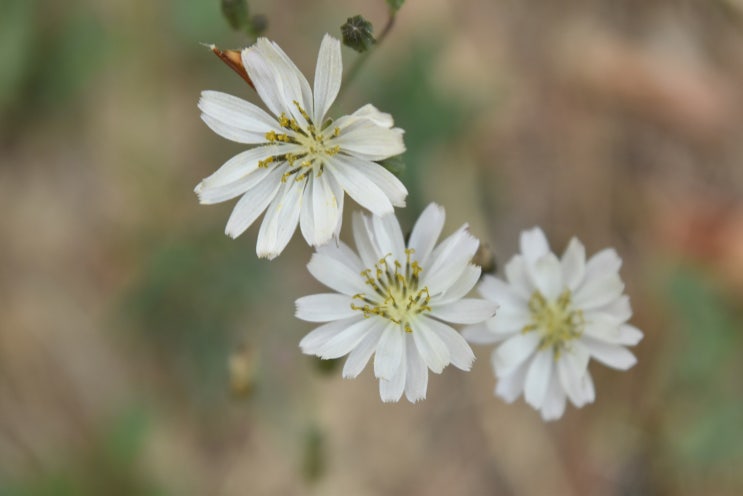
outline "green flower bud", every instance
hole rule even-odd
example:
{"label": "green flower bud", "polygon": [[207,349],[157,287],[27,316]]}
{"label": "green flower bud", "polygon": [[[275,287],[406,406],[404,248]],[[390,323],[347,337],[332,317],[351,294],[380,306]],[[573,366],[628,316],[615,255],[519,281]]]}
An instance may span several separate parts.
{"label": "green flower bud", "polygon": [[347,19],[346,23],[341,26],[342,39],[344,44],[349,47],[360,53],[369,50],[376,41],[373,35],[373,24],[360,15],[358,15]]}

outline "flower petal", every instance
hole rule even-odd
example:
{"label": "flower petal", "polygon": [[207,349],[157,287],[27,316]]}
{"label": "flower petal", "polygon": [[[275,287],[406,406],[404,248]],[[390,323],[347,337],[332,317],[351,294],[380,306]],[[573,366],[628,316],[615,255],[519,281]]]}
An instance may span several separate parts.
{"label": "flower petal", "polygon": [[379,161],[393,156],[402,154],[405,150],[403,139],[404,130],[397,128],[388,128],[378,125],[371,119],[356,119],[344,121],[338,120],[335,124],[340,130],[340,135],[327,143],[331,146],[340,146],[342,151],[360,158],[373,161]]}
{"label": "flower petal", "polygon": [[297,227],[301,208],[301,201],[305,183],[292,181],[284,184],[285,187],[280,190],[269,206],[258,234],[256,254],[261,258],[273,259],[280,254],[289,242]]}
{"label": "flower petal", "polygon": [[523,231],[520,236],[520,251],[528,265],[534,264],[537,260],[550,252],[549,244],[543,231],[538,227],[532,228],[534,229]]}
{"label": "flower petal", "polygon": [[339,333],[363,319],[361,315],[354,317],[348,319],[333,321],[318,327],[309,333],[300,341],[299,346],[304,354],[314,355],[318,355],[318,350],[330,339]]}
{"label": "flower petal", "polygon": [[309,182],[313,182],[312,196],[312,208],[314,231],[312,240],[307,240],[310,245],[315,246],[321,245],[329,241],[334,234],[338,223],[338,219],[341,214],[339,202],[328,179],[333,180],[329,175],[323,174],[318,177],[311,178]]}
{"label": "flower petal", "polygon": [[479,241],[468,232],[466,224],[442,242],[439,246],[435,248],[428,260],[428,267],[424,267],[420,283],[428,287],[431,295],[436,295],[448,289],[457,281],[468,266],[479,245]]}
{"label": "flower petal", "polygon": [[575,341],[570,350],[564,350],[556,364],[557,372],[560,384],[573,404],[577,407],[583,406],[588,400],[582,396],[584,390],[582,383],[587,372],[587,368],[590,357],[587,347],[578,341]]}
{"label": "flower petal", "polygon": [[418,261],[421,266],[426,266],[429,257],[434,248],[443,228],[445,217],[445,209],[436,203],[430,203],[420,215],[414,226],[410,235],[408,246],[414,250],[414,258]]}
{"label": "flower petal", "polygon": [[528,302],[523,296],[507,283],[496,277],[486,274],[482,278],[478,288],[478,293],[488,300],[495,302],[502,306],[513,307],[517,308],[526,306]]}
{"label": "flower petal", "polygon": [[461,275],[446,291],[436,298],[436,301],[439,305],[455,301],[460,299],[470,292],[478,281],[481,273],[481,268],[475,265],[469,264]]}
{"label": "flower petal", "polygon": [[335,38],[327,34],[323,37],[319,52],[315,72],[315,76],[313,88],[314,92],[314,111],[313,116],[314,122],[320,125],[323,123],[323,118],[337,96],[341,85],[342,73],[342,62],[340,42]]}
{"label": "flower petal", "polygon": [[527,403],[537,409],[541,409],[543,405],[550,382],[553,370],[553,353],[551,349],[546,349],[538,352],[532,360],[528,371],[526,375],[524,389],[524,397]]}
{"label": "flower petal", "polygon": [[309,180],[306,185],[304,194],[302,199],[302,203],[300,215],[300,230],[304,239],[308,244],[313,245],[313,241],[315,241],[317,232],[315,226],[315,216],[313,211],[315,182],[314,180]]}
{"label": "flower petal", "polygon": [[484,321],[494,316],[498,307],[497,304],[483,299],[467,298],[462,299],[441,305],[433,305],[430,314],[440,320],[453,323],[462,324],[473,324]]}
{"label": "flower petal", "polygon": [[528,301],[535,289],[529,278],[527,271],[525,259],[520,255],[516,255],[508,262],[504,268],[507,282],[511,285],[513,291],[525,300]]}
{"label": "flower petal", "polygon": [[404,207],[406,203],[405,200],[407,196],[408,192],[405,186],[397,177],[382,166],[373,162],[348,155],[344,155],[339,158],[347,167],[350,167],[362,174],[377,186],[395,207]]}
{"label": "flower petal", "polygon": [[326,286],[338,292],[351,296],[365,291],[365,287],[359,273],[355,272],[340,260],[321,253],[315,253],[312,257],[307,267],[310,273],[320,282]]}
{"label": "flower petal", "polygon": [[350,308],[353,301],[350,296],[336,293],[324,293],[305,296],[295,300],[296,310],[295,316],[302,320],[313,322],[325,322],[329,321],[349,318],[359,314],[359,312]]}
{"label": "flower petal", "polygon": [[257,218],[266,208],[278,193],[281,185],[281,170],[274,169],[263,179],[245,193],[236,204],[228,220],[225,231],[228,236],[235,238],[244,232]]}
{"label": "flower petal", "polygon": [[327,169],[333,174],[334,178],[353,199],[363,207],[367,209],[376,215],[381,216],[393,212],[393,206],[384,191],[369,178],[360,171],[350,166],[342,160],[335,157],[327,157],[325,164]]}
{"label": "flower petal", "polygon": [[405,350],[405,341],[402,330],[396,324],[388,324],[385,330],[383,331],[376,350],[374,365],[374,373],[376,377],[390,380],[397,372],[400,366]]}
{"label": "flower petal", "polygon": [[[394,121],[391,114],[379,111],[373,104],[366,104],[354,112],[349,116],[344,116],[336,121],[339,126],[344,126],[351,122],[352,118],[362,118],[369,119],[377,125],[388,129],[393,127]],[[342,121],[347,120],[347,123]]]}
{"label": "flower petal", "polygon": [[624,286],[619,276],[616,272],[612,272],[597,278],[586,278],[585,282],[575,291],[573,299],[573,303],[575,307],[585,310],[591,310],[611,302],[621,296]]}
{"label": "flower petal", "polygon": [[582,281],[585,273],[585,246],[576,238],[572,238],[565,251],[561,260],[561,264],[565,285],[568,288],[573,292]]}
{"label": "flower petal", "polygon": [[586,267],[586,279],[599,277],[606,274],[618,272],[622,264],[622,260],[613,248],[607,248],[597,253],[588,260]]}
{"label": "flower petal", "polygon": [[339,239],[338,241],[325,244],[316,248],[317,253],[319,253],[334,259],[342,263],[350,270],[355,273],[360,274],[364,267],[361,261],[351,248]]}
{"label": "flower petal", "polygon": [[341,357],[347,354],[356,347],[373,328],[377,319],[361,319],[342,331],[332,337],[317,349],[317,354],[324,359],[333,359]]}
{"label": "flower petal", "polygon": [[[517,399],[523,392],[526,374],[529,368],[530,362],[524,362],[513,371],[506,375],[498,376],[497,383],[495,390],[495,394],[510,404]],[[490,358],[493,365],[498,359],[495,350]]]}
{"label": "flower petal", "polygon": [[428,369],[419,352],[414,342],[414,338],[408,333],[406,336],[406,361],[407,367],[405,389],[406,398],[413,403],[426,398],[428,379]]}
{"label": "flower petal", "polygon": [[342,374],[343,378],[354,378],[358,376],[365,367],[378,345],[379,340],[386,325],[382,319],[373,319],[375,323],[365,336],[349,354],[345,362]]}
{"label": "flower petal", "polygon": [[468,342],[479,345],[492,344],[496,343],[502,340],[502,338],[491,331],[487,326],[480,322],[479,324],[469,325],[462,329],[462,335]]}
{"label": "flower petal", "polygon": [[372,224],[377,245],[385,257],[390,254],[398,261],[404,261],[406,257],[405,252],[405,245],[401,228],[395,214],[388,214],[382,217],[376,216],[371,218]]}
{"label": "flower petal", "polygon": [[539,258],[531,267],[533,268],[529,272],[533,277],[533,281],[535,285],[548,301],[553,301],[557,299],[564,288],[563,283],[562,270],[560,262],[554,254],[549,253]]}
{"label": "flower petal", "polygon": [[622,346],[609,344],[584,336],[582,339],[583,343],[587,346],[590,353],[593,358],[598,361],[609,367],[620,370],[626,370],[632,367],[637,361],[634,355],[628,350]]}
{"label": "flower petal", "polygon": [[268,131],[280,129],[278,123],[263,110],[251,103],[234,96],[225,93],[214,91],[203,91],[198,106],[202,113],[202,119],[216,133],[227,139],[241,143],[249,144],[266,143],[265,135]]}
{"label": "flower petal", "polygon": [[566,403],[566,396],[564,391],[560,385],[558,380],[554,373],[551,375],[549,386],[540,411],[543,421],[550,421],[559,419],[564,414]]}
{"label": "flower petal", "polygon": [[373,228],[370,219],[360,212],[354,212],[352,218],[353,236],[356,247],[365,268],[372,268],[379,260],[381,250],[378,249],[373,233]]}
{"label": "flower petal", "polygon": [[535,352],[540,341],[540,336],[535,332],[531,332],[524,334],[520,333],[503,342],[495,351],[493,357],[493,365],[498,376],[499,377],[508,375],[529,358]]}
{"label": "flower petal", "polygon": [[634,326],[628,324],[624,324],[620,326],[620,336],[618,340],[617,339],[617,344],[628,346],[633,346],[638,344],[642,340],[644,336],[641,330],[640,330]]}
{"label": "flower petal", "polygon": [[532,318],[525,307],[518,308],[514,307],[499,308],[494,317],[488,320],[486,324],[491,331],[498,335],[504,335],[522,331],[528,325],[532,323]]}
{"label": "flower petal", "polygon": [[448,350],[450,363],[461,370],[469,371],[475,358],[473,351],[462,335],[448,325],[441,323],[429,318],[422,316],[421,318],[426,326],[442,341]]}
{"label": "flower petal", "polygon": [[[380,388],[380,396],[383,402],[395,402],[399,400],[403,393],[405,387],[407,370],[406,361],[406,354],[403,353],[399,364],[394,374],[390,379],[380,378],[379,386]],[[403,351],[404,353],[405,342],[403,339]]]}
{"label": "flower petal", "polygon": [[413,335],[416,346],[427,366],[435,373],[441,373],[446,365],[450,364],[450,352],[445,342],[433,330],[429,324],[429,319],[418,319],[411,323],[413,330]]}

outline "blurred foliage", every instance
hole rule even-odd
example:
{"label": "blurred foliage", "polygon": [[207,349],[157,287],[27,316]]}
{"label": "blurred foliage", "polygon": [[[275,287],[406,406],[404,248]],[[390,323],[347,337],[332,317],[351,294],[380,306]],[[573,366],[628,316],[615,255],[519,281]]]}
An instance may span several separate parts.
{"label": "blurred foliage", "polygon": [[125,409],[109,421],[87,447],[68,446],[64,457],[60,459],[62,466],[54,470],[41,472],[18,480],[0,480],[0,496],[96,496],[104,494],[112,496],[159,496],[169,494],[156,484],[144,473],[143,466],[138,463],[148,431],[148,422],[147,413],[139,407]]}
{"label": "blurred foliage", "polygon": [[272,284],[273,278],[267,276],[266,264],[247,252],[246,245],[223,236],[215,236],[213,231],[201,234],[188,234],[154,248],[150,257],[144,264],[136,284],[130,290],[122,306],[122,318],[138,330],[141,337],[163,352],[164,360],[198,390],[207,402],[223,392],[228,380],[228,360],[232,343],[237,332],[250,324],[243,319],[253,311],[259,312],[266,285]]}
{"label": "blurred foliage", "polygon": [[386,2],[389,7],[393,12],[397,12],[402,6],[403,5],[405,0],[386,0]]}
{"label": "blurred foliage", "polygon": [[100,21],[94,13],[78,3],[72,3],[64,9],[54,9],[51,13],[37,0],[22,1],[4,0],[3,14],[0,18],[0,60],[4,61],[0,75],[0,112],[7,115],[7,119],[15,119],[20,115],[24,120],[39,114],[34,110],[38,108],[54,109],[81,94],[93,74],[103,66],[104,56],[110,49],[110,40]]}
{"label": "blurred foliage", "polygon": [[686,470],[693,472],[705,471],[715,467],[722,468],[722,461],[743,463],[743,400],[740,393],[740,357],[741,341],[739,308],[734,308],[722,293],[711,285],[698,271],[679,269],[671,278],[668,286],[669,296],[675,312],[679,343],[674,355],[671,385],[673,401],[669,406],[667,431],[672,453]]}
{"label": "blurred foliage", "polygon": [[221,3],[222,12],[232,29],[246,34],[252,39],[254,39],[263,33],[267,27],[267,18],[261,15],[251,16],[249,6],[247,0],[222,0]]}
{"label": "blurred foliage", "polygon": [[415,43],[409,57],[399,62],[398,67],[380,74],[373,74],[366,68],[364,84],[366,93],[373,95],[371,99],[384,111],[394,110],[395,125],[405,130],[404,140],[407,149],[404,155],[406,166],[402,174],[402,179],[409,191],[408,206],[401,214],[410,216],[416,215],[430,199],[426,198],[421,189],[421,175],[425,173],[425,161],[435,149],[437,143],[454,143],[467,132],[466,124],[473,112],[471,106],[459,96],[455,98],[443,95],[432,85],[432,76],[436,59],[440,51],[440,41],[432,40],[423,40]]}
{"label": "blurred foliage", "polygon": [[327,467],[327,460],[325,435],[321,429],[316,425],[312,425],[305,431],[302,464],[302,472],[304,479],[308,482],[313,483],[322,478],[326,471]]}

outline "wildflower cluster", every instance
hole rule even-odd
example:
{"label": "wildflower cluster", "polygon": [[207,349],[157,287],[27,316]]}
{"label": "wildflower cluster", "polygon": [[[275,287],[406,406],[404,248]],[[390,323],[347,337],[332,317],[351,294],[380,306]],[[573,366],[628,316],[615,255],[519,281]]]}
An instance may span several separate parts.
{"label": "wildflower cluster", "polygon": [[[395,127],[392,116],[368,104],[349,115],[331,119],[327,115],[339,92],[343,74],[340,41],[326,34],[320,46],[313,87],[279,46],[263,37],[236,56],[217,53],[253,86],[269,112],[237,97],[214,91],[203,91],[199,104],[204,122],[220,136],[250,147],[232,158],[195,188],[201,203],[217,203],[239,197],[226,226],[226,234],[237,238],[265,212],[257,240],[257,256],[273,259],[283,251],[298,226],[305,240],[316,249],[308,265],[309,272],[331,291],[297,299],[296,317],[320,325],[299,341],[302,352],[326,359],[346,357],[342,375],[354,379],[372,359],[382,401],[397,401],[404,395],[412,403],[426,398],[429,370],[438,374],[449,364],[467,372],[475,359],[469,343],[494,345],[491,360],[497,383],[494,393],[510,403],[522,395],[547,421],[561,417],[568,399],[577,408],[595,400],[594,385],[588,367],[591,358],[613,368],[625,370],[636,362],[628,347],[639,343],[643,334],[629,323],[631,308],[618,272],[622,262],[614,250],[603,250],[587,260],[584,246],[574,238],[560,259],[552,252],[542,229],[536,228],[521,233],[521,250],[505,267],[503,279],[485,274],[472,262],[480,242],[469,233],[466,224],[439,243],[445,220],[444,209],[433,202],[422,212],[406,240],[393,208],[405,206],[406,186],[378,162],[404,153],[403,130]],[[352,230],[355,250],[340,239],[345,194],[369,212],[354,212]],[[467,297],[476,286],[480,297]],[[391,2],[394,12],[403,2]],[[454,326],[465,325],[461,334]],[[370,33],[372,28],[356,23]]]}

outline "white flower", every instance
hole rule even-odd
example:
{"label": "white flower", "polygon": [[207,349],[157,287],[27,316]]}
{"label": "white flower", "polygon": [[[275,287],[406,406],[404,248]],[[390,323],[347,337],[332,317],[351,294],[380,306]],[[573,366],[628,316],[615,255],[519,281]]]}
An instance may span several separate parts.
{"label": "white flower", "polygon": [[375,162],[402,153],[405,149],[402,138],[403,130],[393,127],[392,117],[369,105],[334,121],[326,118],[326,113],[338,94],[342,75],[341,48],[338,40],[326,34],[322,42],[316,66],[313,94],[306,79],[284,52],[274,43],[264,38],[242,52],[242,62],[259,95],[274,117],[251,103],[230,95],[213,91],[203,91],[199,104],[204,122],[218,134],[230,140],[255,146],[235,156],[195,188],[202,204],[222,202],[242,195],[228,221],[225,233],[234,238],[241,234],[266,210],[257,241],[257,252],[260,257],[275,258],[285,248],[299,223],[304,237],[311,246],[323,245],[340,231],[344,191],[365,208],[378,215],[391,213],[394,206],[404,206],[407,190],[395,176]]}
{"label": "white flower", "polygon": [[584,246],[574,237],[560,260],[551,252],[544,233],[538,227],[521,234],[521,255],[515,255],[505,267],[506,281],[486,275],[477,289],[483,297],[500,304],[498,314],[484,324],[466,328],[463,333],[470,342],[481,344],[500,343],[492,353],[492,363],[498,382],[494,393],[511,403],[523,393],[527,403],[539,410],[544,420],[555,420],[563,415],[567,397],[577,407],[593,402],[595,397],[594,386],[587,367],[590,357],[614,369],[626,370],[636,363],[634,355],[624,347],[636,345],[644,337],[641,331],[626,323],[632,314],[628,297],[623,294],[624,286],[618,274],[622,261],[613,249],[604,249],[586,262]]}
{"label": "white flower", "polygon": [[380,394],[383,401],[398,401],[403,393],[411,403],[426,397],[429,369],[438,374],[450,363],[461,370],[469,370],[474,359],[472,351],[462,336],[445,322],[467,324],[481,322],[493,315],[497,305],[486,300],[463,298],[478,281],[481,270],[470,262],[480,242],[466,231],[466,225],[435,247],[444,223],[444,209],[431,203],[415,224],[406,247],[400,226],[395,216],[371,217],[354,213],[353,232],[358,255],[342,242],[319,247],[307,267],[315,278],[336,292],[306,296],[297,300],[297,318],[313,322],[328,322],[308,334],[300,343],[302,351],[328,360],[348,354],[343,371],[344,378],[354,378],[362,371],[374,353],[374,375],[380,379]]}

